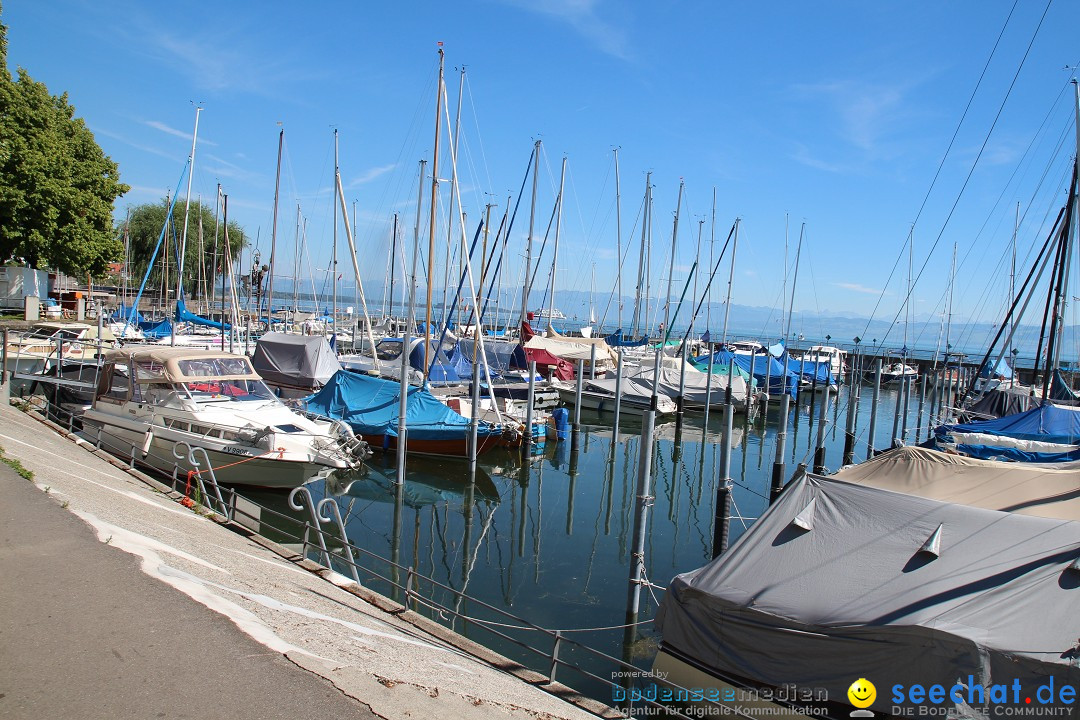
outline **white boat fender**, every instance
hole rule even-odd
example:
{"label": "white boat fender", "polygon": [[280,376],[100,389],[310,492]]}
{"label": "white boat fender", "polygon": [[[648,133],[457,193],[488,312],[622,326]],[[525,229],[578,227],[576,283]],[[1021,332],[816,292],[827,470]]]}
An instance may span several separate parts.
{"label": "white boat fender", "polygon": [[154,436],[152,428],[148,428],[145,434],[143,443],[141,449],[143,457],[147,457]]}

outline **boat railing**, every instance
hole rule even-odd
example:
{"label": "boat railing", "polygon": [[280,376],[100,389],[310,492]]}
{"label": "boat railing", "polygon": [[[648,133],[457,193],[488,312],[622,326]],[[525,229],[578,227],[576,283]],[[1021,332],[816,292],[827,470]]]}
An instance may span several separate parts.
{"label": "boat railing", "polygon": [[[287,506],[293,515],[247,497],[234,488],[219,484],[207,451],[183,441],[174,444],[169,459],[156,455],[148,442],[142,448],[102,428],[77,436],[77,442],[100,450],[108,437],[120,441],[128,448],[121,458],[131,469],[157,460],[159,466],[172,466],[171,473],[157,474],[180,498],[181,503],[195,511],[213,513],[223,525],[242,532],[258,534],[280,545],[298,548],[297,554],[329,571],[353,580],[361,588],[380,582],[390,589],[390,602],[396,613],[414,613],[462,634],[484,632],[503,647],[514,649],[522,660],[514,672],[546,691],[567,699],[583,697],[561,680],[567,672],[595,687],[606,687],[610,692],[610,703],[627,717],[656,713],[675,718],[697,718],[704,714],[737,716],[751,720],[751,716],[731,705],[700,698],[700,689],[685,688],[662,676],[574,639],[574,633],[632,629],[649,621],[602,628],[553,628],[541,626],[418,571],[415,566],[400,563],[353,543],[334,496],[316,501],[308,486],[295,487],[288,495]],[[78,420],[70,409],[49,405],[47,418],[70,429]],[[664,591],[664,587],[643,581],[651,589]]]}
{"label": "boat railing", "polygon": [[[93,392],[96,387],[101,366],[101,356],[105,346],[99,336],[96,340],[75,340],[71,338],[33,330],[22,331],[5,328],[0,353],[0,370],[22,385],[35,382],[55,386],[64,386],[74,390]],[[65,375],[64,362],[68,356],[91,347],[95,348],[94,357],[89,361],[82,355],[71,359],[78,362],[80,366],[73,379],[71,369]],[[20,362],[26,359],[43,362],[38,372],[26,372]],[[84,370],[88,365],[94,368],[92,380],[85,377]],[[43,348],[48,341],[48,352],[32,348]]]}

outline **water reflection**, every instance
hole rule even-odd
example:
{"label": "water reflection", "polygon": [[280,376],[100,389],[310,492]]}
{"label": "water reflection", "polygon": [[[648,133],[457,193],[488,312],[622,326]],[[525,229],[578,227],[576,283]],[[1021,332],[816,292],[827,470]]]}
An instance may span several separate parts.
{"label": "water reflection", "polygon": [[[397,486],[393,457],[375,456],[366,475],[311,488],[317,502],[323,495],[337,499],[350,539],[365,550],[434,578],[450,589],[436,590],[436,599],[473,620],[455,622],[457,630],[522,662],[535,664],[535,657],[508,643],[502,645],[475,620],[507,621],[458,596],[459,591],[551,629],[576,630],[571,637],[617,657],[623,656],[647,666],[654,640],[651,623],[663,589],[642,585],[638,620],[644,624],[628,629],[626,625],[640,446],[641,419],[628,417],[616,433],[595,414],[583,413],[577,444],[550,442],[532,459],[496,449],[482,456],[474,475],[462,461],[410,456],[404,486]],[[720,463],[723,413],[713,411],[706,427],[701,414],[688,414],[679,433],[672,422],[658,426],[651,454],[652,492],[644,543],[644,580],[656,586],[667,586],[674,575],[698,568],[712,557],[713,528]],[[730,539],[733,543],[767,507],[780,406],[773,401],[765,413],[735,417],[732,440],[732,514]],[[827,468],[841,467],[849,388],[844,386],[839,393],[791,405],[784,458],[788,479],[800,463],[812,464],[822,401],[825,405]],[[360,579],[371,588],[400,600],[403,571],[365,557],[360,562],[372,570]],[[897,398],[896,389],[882,389],[874,447],[888,447]],[[871,393],[864,390],[857,407],[860,426],[855,461],[865,459]],[[910,402],[909,442],[918,427],[925,434],[929,419],[916,417],[920,402]],[[605,689],[566,677],[581,690],[602,696]],[[282,500],[272,507],[302,523],[303,519]],[[521,638],[542,646],[540,637]]]}

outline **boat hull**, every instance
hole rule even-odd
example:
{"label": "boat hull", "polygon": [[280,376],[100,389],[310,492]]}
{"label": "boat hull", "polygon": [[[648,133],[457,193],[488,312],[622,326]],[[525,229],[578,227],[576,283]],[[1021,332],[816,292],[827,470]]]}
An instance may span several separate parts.
{"label": "boat hull", "polygon": [[130,459],[133,455],[137,464],[170,475],[185,476],[191,470],[198,470],[186,458],[175,459],[172,451],[177,442],[184,441],[206,450],[216,481],[221,484],[273,488],[294,488],[329,474],[336,468],[306,460],[281,458],[277,452],[233,447],[231,452],[224,449],[224,445],[217,447],[205,444],[196,444],[191,437],[164,427],[154,426],[147,452],[142,452],[146,442],[146,426],[137,427],[110,421],[109,416],[91,411],[82,416],[84,438],[122,459]]}
{"label": "boat hull", "polygon": [[[469,456],[468,448],[469,440],[467,436],[444,439],[408,439],[406,443],[406,452],[412,454],[458,457],[464,458]],[[398,437],[389,435],[365,435],[361,436],[372,449],[380,449],[387,452],[398,449]],[[502,444],[502,434],[490,434],[486,436],[478,436],[478,442],[477,455],[482,454]]]}

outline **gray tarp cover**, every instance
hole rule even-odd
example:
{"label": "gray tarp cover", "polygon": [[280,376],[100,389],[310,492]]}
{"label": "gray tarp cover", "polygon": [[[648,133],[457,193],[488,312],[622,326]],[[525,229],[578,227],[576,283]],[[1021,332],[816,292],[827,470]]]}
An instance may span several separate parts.
{"label": "gray tarp cover", "polygon": [[[1080,683],[1075,647],[1080,633],[1080,574],[1067,568],[1080,554],[1080,523],[974,508],[808,475],[790,485],[775,504],[723,555],[700,569],[675,577],[655,619],[665,645],[715,673],[780,687],[786,683],[827,689],[831,700],[846,702],[846,691],[855,679],[866,678],[877,685],[876,712],[890,712],[893,684],[951,685],[972,675],[976,684],[1012,683],[1015,678],[1029,694],[1053,675],[1056,685]],[[941,525],[939,558],[919,550]],[[799,529],[792,521],[801,514],[812,529]],[[959,714],[982,717],[982,713],[962,708]]]}
{"label": "gray tarp cover", "polygon": [[316,390],[322,387],[341,367],[326,338],[314,335],[308,336],[284,333],[266,333],[259,338],[252,360],[253,366],[260,376],[270,384]]}

